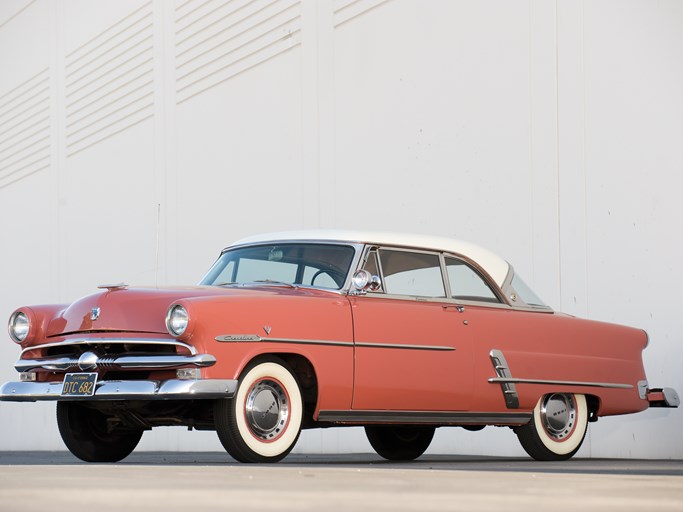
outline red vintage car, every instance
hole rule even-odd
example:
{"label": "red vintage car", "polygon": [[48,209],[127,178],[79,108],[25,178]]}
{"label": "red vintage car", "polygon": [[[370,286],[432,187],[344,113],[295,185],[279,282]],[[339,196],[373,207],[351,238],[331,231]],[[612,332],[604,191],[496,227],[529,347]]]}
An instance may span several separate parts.
{"label": "red vintage car", "polygon": [[226,248],[198,286],[182,288],[135,288],[122,284],[100,286],[101,291],[70,304],[21,307],[10,316],[9,336],[22,347],[16,367],[21,379],[1,386],[0,399],[14,401],[56,400],[58,428],[66,445],[77,458],[94,462],[119,461],[134,451],[144,431],[158,426],[179,425],[201,430],[215,430],[229,455],[242,462],[275,462],[286,456],[296,443],[302,428],[361,425],[376,453],[390,460],[416,459],[428,448],[437,427],[457,426],[476,431],[488,425],[512,427],[527,453],[537,460],[564,460],[577,453],[589,424],[602,416],[634,413],[652,407],[676,407],[680,402],[674,389],[650,389],[641,358],[649,336],[639,329],[575,318],[548,308],[501,257],[472,244],[444,238],[366,232],[315,231],[272,234],[243,239]]}

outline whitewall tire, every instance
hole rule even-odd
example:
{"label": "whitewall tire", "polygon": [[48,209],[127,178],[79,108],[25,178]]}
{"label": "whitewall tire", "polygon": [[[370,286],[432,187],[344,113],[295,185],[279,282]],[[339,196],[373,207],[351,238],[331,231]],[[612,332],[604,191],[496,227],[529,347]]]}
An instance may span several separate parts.
{"label": "whitewall tire", "polygon": [[290,368],[282,359],[274,358],[262,359],[249,365],[242,374],[235,397],[230,400],[217,400],[214,409],[214,417],[217,433],[221,442],[229,454],[238,461],[262,463],[279,461],[289,453],[296,443],[300,434],[303,414],[303,400],[297,380]]}
{"label": "whitewall tire", "polygon": [[566,460],[572,457],[579,449],[586,435],[588,420],[588,410],[585,395],[575,394],[551,393],[540,398],[533,412],[533,418],[528,424],[516,429],[517,435],[522,446],[529,455],[537,460],[549,461],[556,460]]}

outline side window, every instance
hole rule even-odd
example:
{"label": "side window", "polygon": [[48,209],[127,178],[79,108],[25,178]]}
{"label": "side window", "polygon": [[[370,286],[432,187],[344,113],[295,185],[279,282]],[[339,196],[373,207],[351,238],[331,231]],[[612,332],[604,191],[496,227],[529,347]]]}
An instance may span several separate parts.
{"label": "side window", "polygon": [[445,257],[446,268],[451,290],[451,295],[453,299],[480,301],[499,303],[499,300],[490,288],[480,276],[468,265],[464,262],[453,258]]}
{"label": "side window", "polygon": [[379,256],[382,268],[384,283],[384,289],[388,294],[445,298],[445,290],[441,272],[439,255],[380,249]]}

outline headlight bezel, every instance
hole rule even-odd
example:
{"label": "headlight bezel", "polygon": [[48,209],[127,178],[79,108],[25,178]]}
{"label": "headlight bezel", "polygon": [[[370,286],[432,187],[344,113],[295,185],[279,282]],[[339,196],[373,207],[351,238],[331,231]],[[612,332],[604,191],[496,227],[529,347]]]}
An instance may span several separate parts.
{"label": "headlight bezel", "polygon": [[[24,343],[29,337],[31,333],[32,325],[30,315],[21,310],[16,310],[10,317],[8,324],[8,332],[10,337],[15,343],[20,344]],[[16,329],[17,325],[17,320],[23,318],[23,322],[25,326],[25,332],[23,336],[18,334]]]}
{"label": "headlight bezel", "polygon": [[[179,338],[187,333],[190,321],[189,313],[186,307],[182,304],[174,303],[168,308],[165,321],[166,328],[170,335]],[[184,324],[181,329],[179,328],[174,328],[174,322],[176,322],[179,321]]]}

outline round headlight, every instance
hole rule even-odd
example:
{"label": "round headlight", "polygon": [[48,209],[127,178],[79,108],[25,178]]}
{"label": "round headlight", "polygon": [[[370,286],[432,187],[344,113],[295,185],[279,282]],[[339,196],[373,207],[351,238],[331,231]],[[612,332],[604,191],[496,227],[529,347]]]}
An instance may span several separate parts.
{"label": "round headlight", "polygon": [[10,317],[9,326],[9,332],[11,339],[17,343],[21,343],[27,338],[30,328],[30,322],[26,314],[22,312],[16,312]]}
{"label": "round headlight", "polygon": [[168,311],[166,319],[166,327],[170,334],[174,336],[181,336],[185,331],[188,325],[189,317],[187,310],[181,305],[173,305]]}

